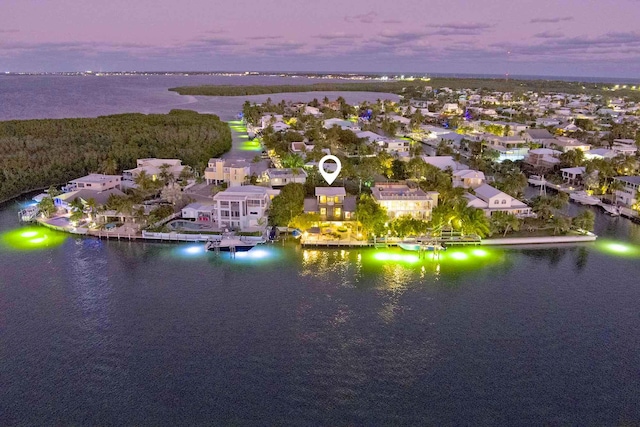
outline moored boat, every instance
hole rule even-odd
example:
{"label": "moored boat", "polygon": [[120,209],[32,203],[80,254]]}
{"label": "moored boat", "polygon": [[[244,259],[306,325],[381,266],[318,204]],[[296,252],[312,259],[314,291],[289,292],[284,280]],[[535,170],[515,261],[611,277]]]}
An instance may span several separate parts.
{"label": "moored boat", "polygon": [[236,252],[245,252],[250,250],[254,248],[259,242],[253,242],[241,240],[239,238],[231,237],[229,238],[224,238],[220,240],[211,240],[207,241],[205,245],[205,249],[209,251]]}
{"label": "moored boat", "polygon": [[397,245],[404,250],[411,251],[419,251],[421,250],[426,251],[447,250],[443,245],[436,243],[421,243],[405,242],[401,242]]}
{"label": "moored boat", "polygon": [[578,203],[586,205],[597,205],[601,203],[600,199],[594,196],[590,196],[584,191],[577,191],[569,194],[570,199]]}
{"label": "moored boat", "polygon": [[613,205],[602,204],[601,206],[605,212],[606,212],[612,216],[619,216],[621,213],[619,208]]}

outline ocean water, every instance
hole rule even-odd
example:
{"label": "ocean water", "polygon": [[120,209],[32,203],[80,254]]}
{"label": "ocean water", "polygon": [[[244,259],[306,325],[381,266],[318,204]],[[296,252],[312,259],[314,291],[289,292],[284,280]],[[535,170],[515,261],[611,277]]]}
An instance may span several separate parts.
{"label": "ocean water", "polygon": [[124,242],[69,237],[48,246],[17,223],[16,205],[5,206],[0,212],[0,425],[455,425],[615,425],[640,423],[640,343],[638,305],[640,298],[640,227],[626,220],[598,216],[600,243],[552,248],[452,249],[441,260],[419,259],[405,252],[369,249],[321,250],[300,249],[296,244],[266,245],[235,259],[204,252],[201,245]]}
{"label": "ocean water", "polygon": [[290,101],[310,101],[315,98],[320,99],[327,95],[332,100],[342,95],[348,102],[374,101],[378,99],[398,99],[397,95],[378,93],[356,92],[321,92],[263,95],[244,97],[222,97],[182,96],[167,89],[172,87],[209,84],[238,85],[314,84],[324,80],[301,78],[261,76],[164,76],[160,75],[140,76],[62,76],[58,75],[30,76],[0,75],[0,120],[81,117],[95,117],[103,115],[137,112],[146,113],[165,113],[173,109],[189,109],[200,112],[217,114],[224,120],[233,119],[241,111],[244,101],[263,102],[270,97],[275,103],[283,99]]}

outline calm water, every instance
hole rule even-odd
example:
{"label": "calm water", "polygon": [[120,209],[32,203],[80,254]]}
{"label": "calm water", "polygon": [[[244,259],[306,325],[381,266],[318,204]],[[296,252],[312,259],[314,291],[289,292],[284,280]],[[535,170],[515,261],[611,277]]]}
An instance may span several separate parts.
{"label": "calm water", "polygon": [[263,102],[270,96],[275,103],[283,99],[290,101],[310,101],[314,98],[322,99],[325,95],[332,99],[342,96],[349,102],[374,101],[379,98],[398,100],[397,96],[392,94],[345,92],[324,92],[302,93],[241,97],[218,97],[182,96],[166,90],[171,87],[208,84],[231,85],[313,84],[327,80],[258,76],[236,77],[214,76],[44,76],[8,76],[0,75],[0,120],[47,118],[88,117],[131,112],[154,113],[165,113],[174,108],[189,109],[201,112],[218,114],[224,121],[234,118],[241,108],[244,101]]}
{"label": "calm water", "polygon": [[640,422],[640,316],[640,252],[628,257],[605,251],[605,240],[616,240],[626,250],[637,251],[640,240],[640,228],[623,219],[598,218],[598,230],[605,238],[601,244],[547,249],[469,250],[453,251],[440,261],[401,259],[406,253],[369,250],[317,251],[279,245],[262,247],[254,257],[231,259],[203,253],[191,245],[148,244],[68,238],[58,246],[35,250],[13,250],[6,233],[18,227],[14,205],[0,210],[0,357],[0,424],[153,425],[218,424],[263,425],[479,425],[581,424],[609,425]]}

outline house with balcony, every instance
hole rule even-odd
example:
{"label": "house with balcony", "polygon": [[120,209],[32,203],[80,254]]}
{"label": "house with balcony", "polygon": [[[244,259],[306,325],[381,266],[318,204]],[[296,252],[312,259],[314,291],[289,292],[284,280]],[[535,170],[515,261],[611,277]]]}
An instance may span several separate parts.
{"label": "house with balcony", "polygon": [[322,221],[333,222],[338,222],[353,221],[354,219],[356,204],[356,198],[353,196],[347,196],[344,187],[315,187],[315,198],[305,198],[304,203],[304,213],[315,213],[319,215]]}
{"label": "house with balcony", "polygon": [[207,184],[219,185],[225,183],[230,187],[240,186],[244,184],[251,175],[250,163],[243,159],[238,159],[234,160],[230,159],[225,160],[223,159],[213,158],[208,160],[208,166],[205,170],[204,176]]}
{"label": "house with balcony", "polygon": [[181,217],[184,219],[190,219],[195,221],[208,222],[215,221],[216,217],[216,206],[213,204],[192,203],[182,208]]}
{"label": "house with balcony", "polygon": [[528,217],[533,216],[532,210],[528,205],[497,189],[487,184],[484,184],[475,189],[475,195],[469,193],[465,195],[468,200],[468,206],[484,210],[486,216],[490,217],[494,212],[506,212],[514,215],[518,217]]}
{"label": "house with balcony", "polygon": [[639,203],[638,195],[638,191],[640,188],[640,176],[620,176],[613,179],[622,184],[622,188],[615,191],[616,203],[630,208]]}
{"label": "house with balcony", "polygon": [[463,170],[455,171],[452,175],[452,182],[454,187],[472,188],[476,188],[480,186],[486,182],[486,178],[483,172],[474,170],[465,169]]}
{"label": "house with balcony", "polygon": [[407,184],[401,183],[375,183],[371,189],[373,199],[381,206],[385,208],[390,219],[408,215],[416,219],[427,220],[431,219],[431,213],[434,207],[437,206],[439,193],[434,191],[426,192],[419,188],[410,188]]}
{"label": "house with balcony", "polygon": [[270,205],[272,197],[275,193],[271,190],[264,187],[249,185],[229,188],[216,194],[213,198],[215,209],[213,212],[213,217],[217,225],[221,229],[232,229],[244,231],[258,231],[264,229],[267,223],[267,211]]}
{"label": "house with balcony", "polygon": [[586,171],[586,167],[574,167],[570,168],[563,168],[559,170],[562,172],[562,177],[565,182],[571,185],[578,185],[582,183],[582,178]]}

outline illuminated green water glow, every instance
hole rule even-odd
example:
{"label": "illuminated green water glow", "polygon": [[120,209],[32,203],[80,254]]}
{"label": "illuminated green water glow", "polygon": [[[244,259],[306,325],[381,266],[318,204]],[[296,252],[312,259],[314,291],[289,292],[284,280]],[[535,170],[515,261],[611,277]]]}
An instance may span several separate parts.
{"label": "illuminated green water glow", "polygon": [[371,259],[378,263],[397,263],[423,265],[434,265],[458,269],[465,268],[481,268],[489,264],[500,262],[504,259],[504,252],[496,249],[492,249],[465,247],[451,248],[446,251],[432,252],[426,252],[421,255],[416,252],[409,252],[396,249],[376,250],[372,252]]}
{"label": "illuminated green water glow", "polygon": [[0,243],[4,246],[14,250],[36,250],[59,246],[65,241],[68,236],[64,233],[48,229],[44,227],[30,226],[16,229],[3,233],[0,237]]}
{"label": "illuminated green water glow", "polygon": [[609,240],[598,240],[596,243],[596,247],[599,251],[609,255],[621,257],[636,258],[640,258],[640,247],[636,245],[631,244],[624,242]]}

